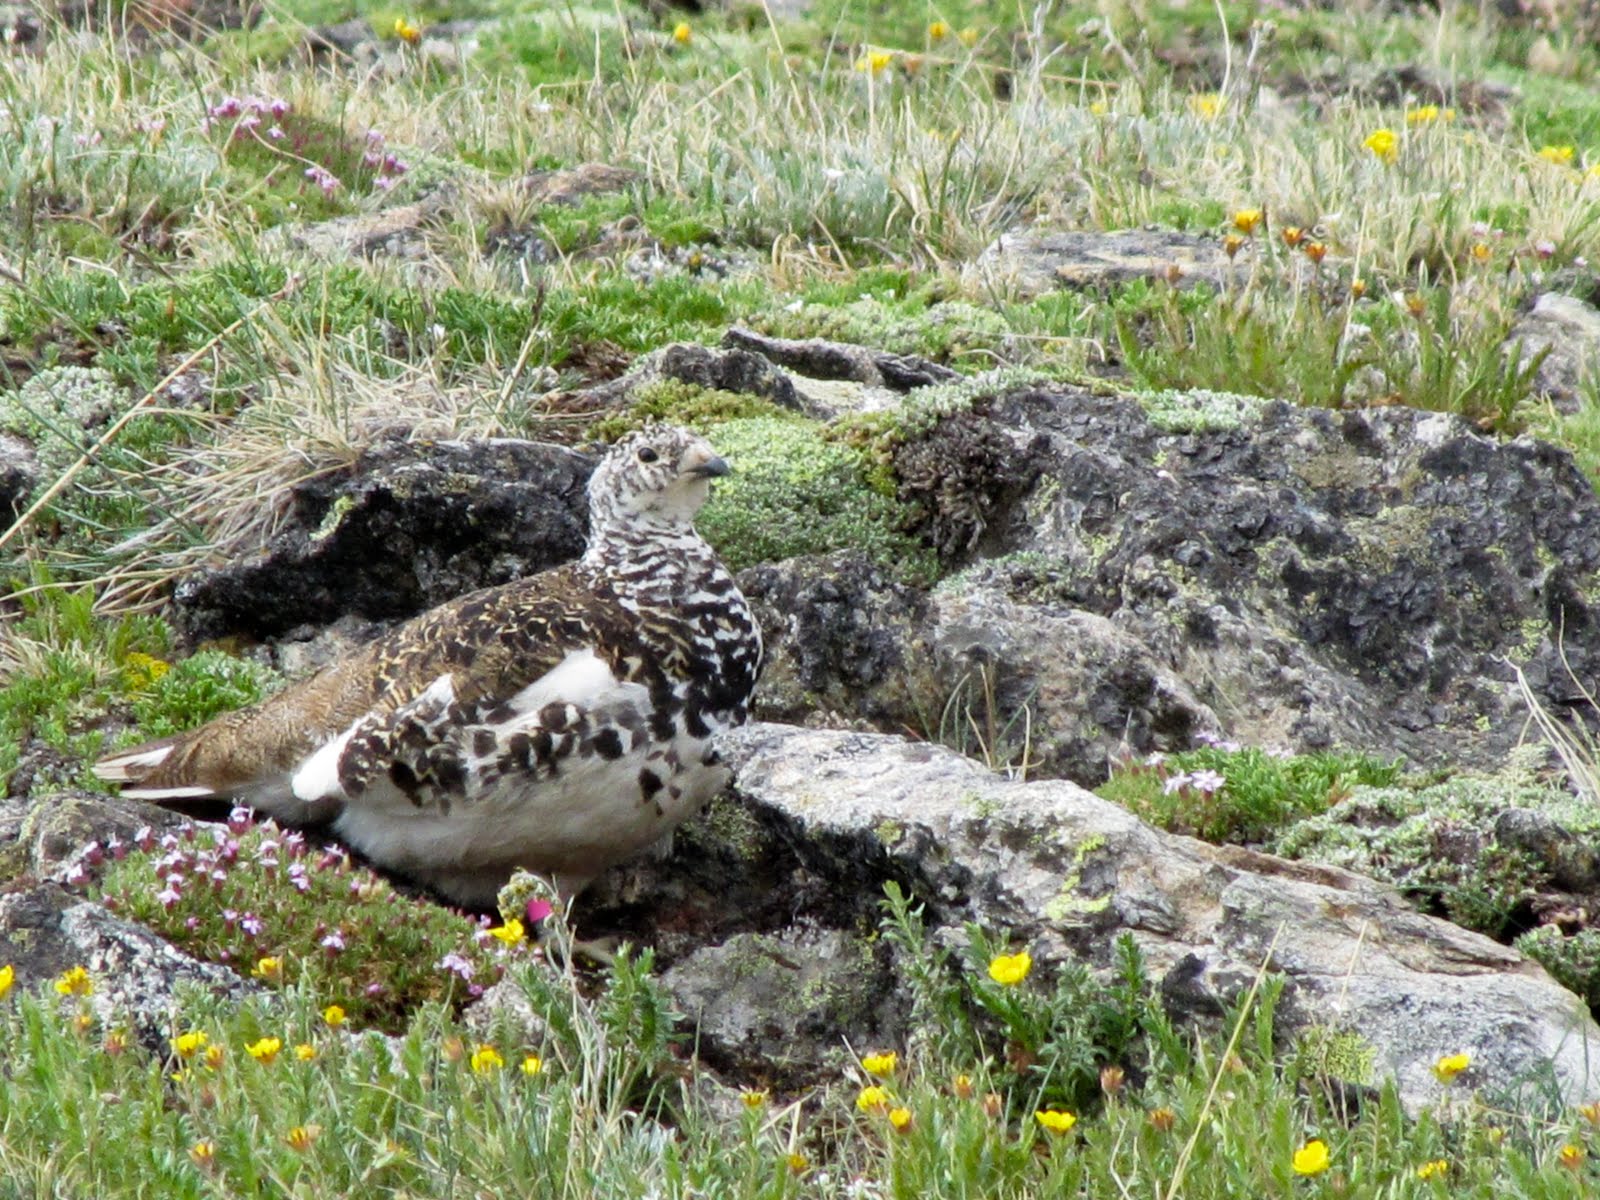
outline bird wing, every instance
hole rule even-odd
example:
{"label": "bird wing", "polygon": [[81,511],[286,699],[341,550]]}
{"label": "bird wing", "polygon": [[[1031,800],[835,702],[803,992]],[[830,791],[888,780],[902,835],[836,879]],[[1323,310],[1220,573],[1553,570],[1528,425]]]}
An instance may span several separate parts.
{"label": "bird wing", "polygon": [[283,820],[304,823],[331,819],[337,812],[336,791],[327,789],[309,803],[294,794],[290,780],[307,760],[349,736],[364,721],[371,729],[418,699],[442,678],[448,679],[452,702],[486,712],[512,699],[560,665],[572,651],[618,645],[624,615],[591,585],[580,585],[569,568],[560,568],[524,580],[469,594],[412,619],[308,679],[250,708],[224,715],[195,730],[138,746],[101,760],[94,769],[101,779],[122,784],[124,796],[161,801],[235,797]]}

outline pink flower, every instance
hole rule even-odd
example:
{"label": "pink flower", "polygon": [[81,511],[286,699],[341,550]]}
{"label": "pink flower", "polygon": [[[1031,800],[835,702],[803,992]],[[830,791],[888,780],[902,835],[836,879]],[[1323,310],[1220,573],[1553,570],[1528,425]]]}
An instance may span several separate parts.
{"label": "pink flower", "polygon": [[175,888],[168,886],[156,895],[156,900],[162,904],[163,908],[170,911],[182,898],[181,893]]}
{"label": "pink flower", "polygon": [[553,904],[549,900],[541,898],[533,898],[528,901],[524,910],[528,923],[538,923],[549,917],[554,910]]}
{"label": "pink flower", "polygon": [[244,806],[236,806],[230,811],[227,824],[229,831],[235,835],[241,835],[250,829],[253,823],[252,816],[252,810]]}

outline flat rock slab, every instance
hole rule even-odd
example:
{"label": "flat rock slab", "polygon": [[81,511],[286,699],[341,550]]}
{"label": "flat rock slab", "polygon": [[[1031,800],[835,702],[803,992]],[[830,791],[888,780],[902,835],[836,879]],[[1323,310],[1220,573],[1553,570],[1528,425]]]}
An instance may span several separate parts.
{"label": "flat rock slab", "polygon": [[[755,724],[727,735],[721,749],[735,770],[740,813],[693,827],[672,862],[631,871],[627,902],[658,920],[669,983],[701,1028],[701,1049],[713,1064],[753,1071],[804,1048],[877,1043],[896,1032],[889,1002],[898,980],[879,943],[860,935],[875,926],[884,880],[897,880],[923,903],[937,939],[957,946],[969,921],[1029,949],[1042,969],[1073,958],[1104,969],[1124,933],[1136,939],[1170,1012],[1210,1023],[1243,995],[1263,967],[1287,981],[1279,1012],[1280,1036],[1317,1028],[1358,1035],[1373,1052],[1371,1083],[1392,1075],[1411,1109],[1439,1100],[1431,1066],[1441,1055],[1468,1052],[1474,1064],[1465,1082],[1503,1083],[1550,1070],[1568,1102],[1589,1098],[1598,1029],[1580,1002],[1530,961],[1491,940],[1414,911],[1397,893],[1362,877],[1157,832],[1126,811],[1064,781],[1011,783],[944,748],[889,736]],[[673,931],[703,919],[702,935],[674,943]]]}
{"label": "flat rock slab", "polygon": [[1530,311],[1519,320],[1507,337],[1507,351],[1518,350],[1524,367],[1541,353],[1545,355],[1534,376],[1535,391],[1562,413],[1576,413],[1582,407],[1584,390],[1600,382],[1595,364],[1600,357],[1600,309],[1578,297],[1554,292],[1539,296]]}
{"label": "flat rock slab", "polygon": [[1139,280],[1165,280],[1183,289],[1204,283],[1217,288],[1234,275],[1242,283],[1247,280],[1252,250],[1247,243],[1231,261],[1217,238],[1164,230],[1133,230],[1110,232],[1025,230],[1004,234],[983,251],[974,265],[980,275],[1000,281],[1025,298],[1065,288],[1101,290]]}

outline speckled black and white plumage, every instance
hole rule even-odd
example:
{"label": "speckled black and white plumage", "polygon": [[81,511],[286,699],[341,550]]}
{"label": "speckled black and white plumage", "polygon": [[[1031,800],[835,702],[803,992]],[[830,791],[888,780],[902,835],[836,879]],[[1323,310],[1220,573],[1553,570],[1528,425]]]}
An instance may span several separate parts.
{"label": "speckled black and white plumage", "polygon": [[124,794],[161,800],[233,795],[290,824],[330,822],[338,836],[376,862],[466,905],[488,906],[515,866],[553,875],[563,892],[574,894],[599,872],[656,842],[708,801],[727,781],[710,743],[717,730],[744,722],[763,654],[759,631],[734,581],[692,526],[713,477],[727,469],[705,441],[683,430],[657,425],[618,442],[590,481],[591,526],[589,551],[575,563],[514,583],[473,593],[422,615],[287,692],[188,734],[127,751],[99,764],[100,776],[124,783]]}

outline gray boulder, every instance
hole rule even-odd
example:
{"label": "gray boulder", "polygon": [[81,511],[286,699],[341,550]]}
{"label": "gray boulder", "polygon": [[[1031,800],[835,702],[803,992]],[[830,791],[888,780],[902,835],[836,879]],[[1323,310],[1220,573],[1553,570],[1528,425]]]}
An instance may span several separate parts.
{"label": "gray boulder", "polygon": [[1504,1081],[1547,1069],[1568,1101],[1589,1094],[1588,1049],[1600,1033],[1579,1002],[1530,961],[1488,939],[1415,912],[1396,892],[1353,874],[1155,832],[1125,811],[1064,781],[1011,783],[946,749],[894,737],[755,724],[727,736],[722,750],[736,771],[736,803],[718,806],[711,820],[684,828],[672,860],[618,871],[596,890],[589,919],[637,930],[657,946],[676,1000],[697,1025],[704,1060],[745,1077],[794,1086],[838,1068],[848,1051],[893,1044],[906,1035],[903,976],[876,931],[884,882],[894,880],[919,901],[937,942],[958,948],[969,922],[1030,950],[1041,973],[1072,959],[1105,970],[1120,935],[1134,937],[1170,1013],[1205,1027],[1240,999],[1262,969],[1284,977],[1279,1037],[1325,1039],[1330,1032],[1356,1040],[1372,1063],[1363,1085],[1393,1075],[1409,1108],[1438,1101],[1431,1065],[1442,1055],[1469,1052],[1475,1078]]}

